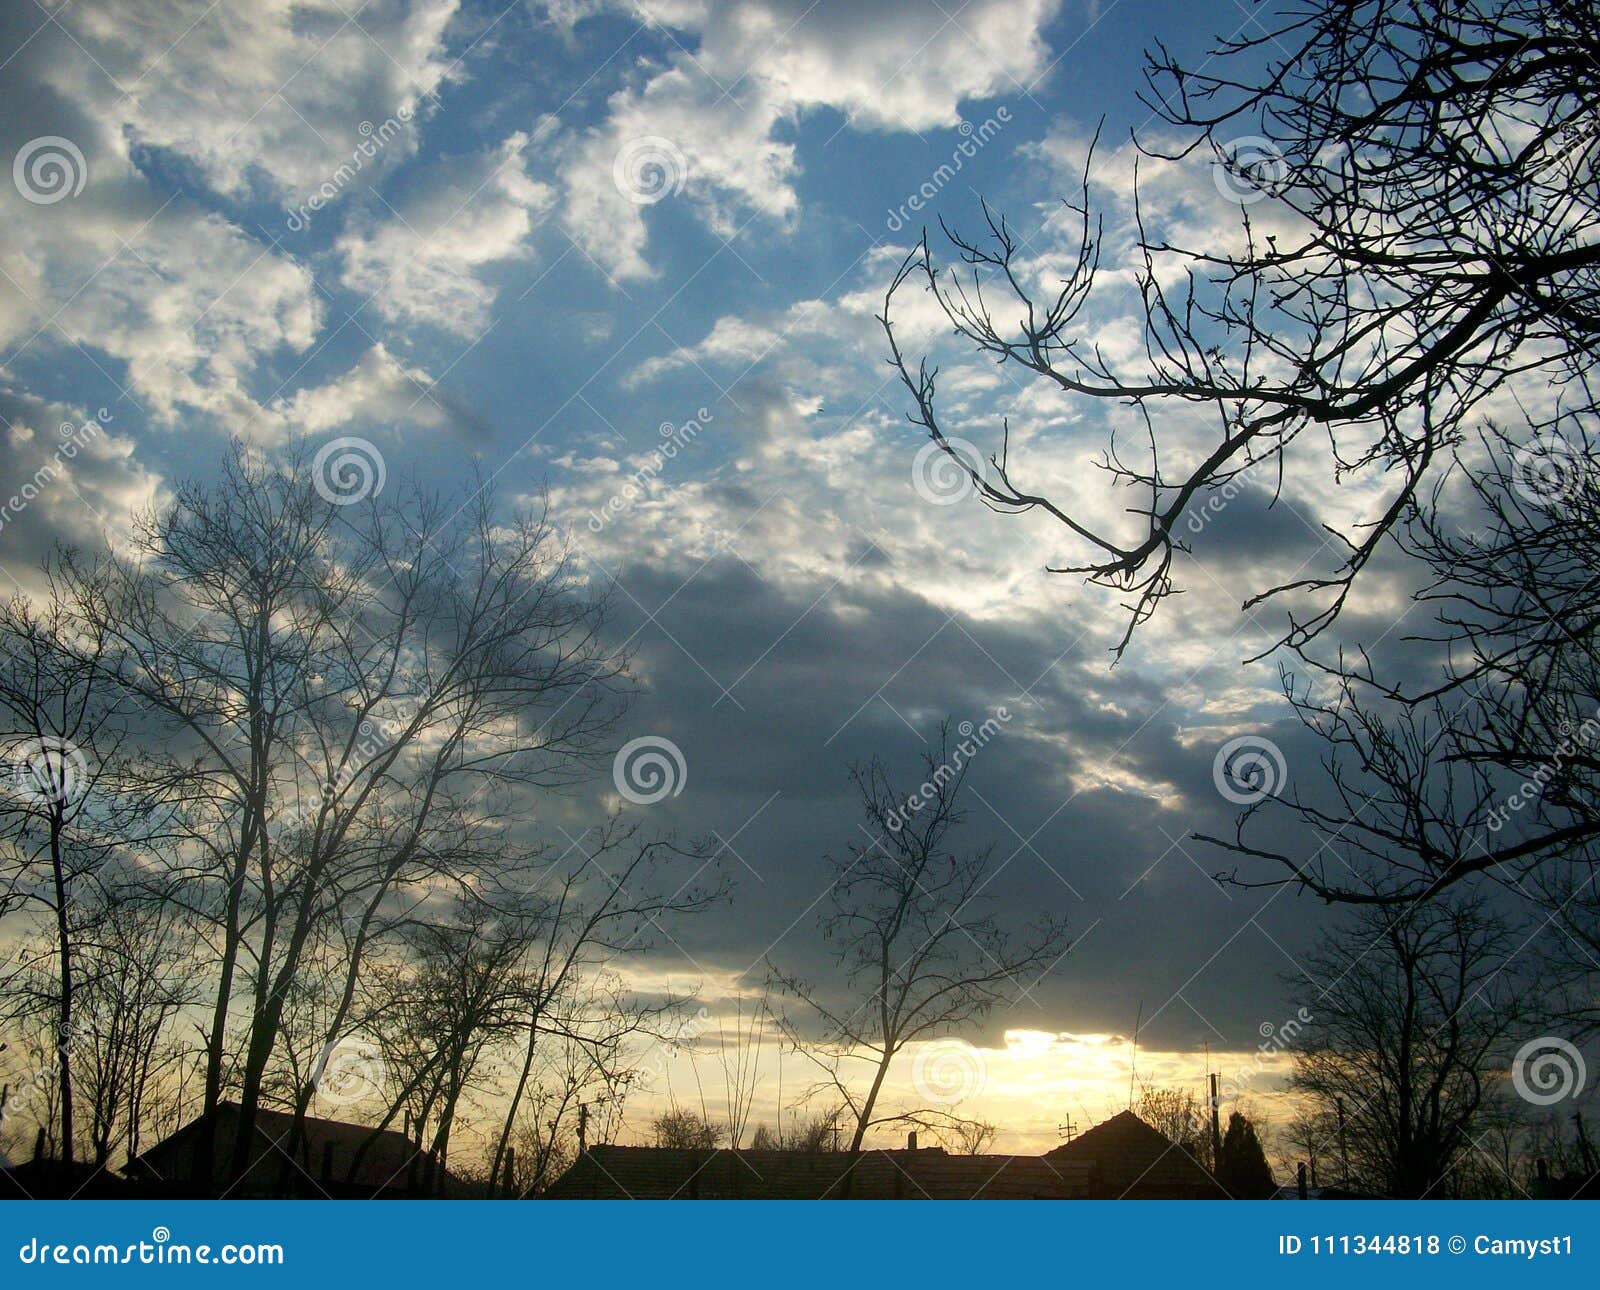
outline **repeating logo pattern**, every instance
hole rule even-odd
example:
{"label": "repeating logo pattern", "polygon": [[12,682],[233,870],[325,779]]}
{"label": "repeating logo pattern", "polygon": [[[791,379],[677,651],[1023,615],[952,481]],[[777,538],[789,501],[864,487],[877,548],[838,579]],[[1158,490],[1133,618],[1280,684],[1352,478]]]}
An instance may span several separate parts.
{"label": "repeating logo pattern", "polygon": [[928,1103],[939,1106],[954,1106],[982,1092],[987,1083],[987,1067],[982,1053],[971,1045],[955,1040],[939,1040],[927,1044],[918,1049],[913,1058],[911,1072],[913,1086],[919,1098]]}
{"label": "repeating logo pattern", "polygon": [[14,158],[12,171],[14,186],[25,200],[36,205],[51,205],[81,194],[87,182],[88,168],[84,154],[71,139],[51,135],[34,138],[19,149]]}
{"label": "repeating logo pattern", "polygon": [[618,751],[613,762],[613,780],[619,795],[637,805],[650,805],[683,793],[687,778],[687,764],[681,749],[671,740],[662,736],[650,735],[632,739]]}
{"label": "repeating logo pattern", "polygon": [[355,504],[381,493],[386,481],[386,464],[382,453],[368,440],[356,437],[340,437],[322,446],[314,457],[312,471],[314,486],[321,497],[332,505],[342,506]]}
{"label": "repeating logo pattern", "polygon": [[1579,1095],[1586,1082],[1586,1065],[1582,1054],[1570,1041],[1554,1036],[1541,1036],[1524,1043],[1513,1060],[1511,1074],[1513,1086],[1520,1097],[1535,1106],[1548,1106]]}
{"label": "repeating logo pattern", "polygon": [[1275,743],[1261,736],[1247,735],[1231,739],[1218,750],[1213,760],[1213,782],[1218,792],[1227,800],[1237,805],[1252,805],[1270,796],[1275,796],[1287,781],[1287,765],[1283,753]]}

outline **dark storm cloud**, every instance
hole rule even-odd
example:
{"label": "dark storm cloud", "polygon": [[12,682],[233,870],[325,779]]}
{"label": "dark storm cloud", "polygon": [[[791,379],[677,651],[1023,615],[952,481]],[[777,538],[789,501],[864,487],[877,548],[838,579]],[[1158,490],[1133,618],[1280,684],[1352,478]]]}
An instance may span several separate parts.
{"label": "dark storm cloud", "polygon": [[[1214,743],[1181,741],[1178,717],[1150,682],[1112,687],[1102,658],[1045,628],[981,622],[940,608],[903,587],[858,582],[821,597],[783,590],[734,559],[718,559],[701,569],[635,562],[618,569],[621,632],[635,632],[644,685],[623,736],[662,735],[681,746],[689,770],[683,795],[638,811],[651,824],[714,836],[738,888],[733,905],[685,927],[659,961],[682,972],[750,969],[758,976],[763,955],[821,982],[832,980],[828,951],[818,943],[813,920],[828,877],[823,857],[865,840],[845,773],[850,762],[881,755],[908,790],[924,777],[919,762],[943,716],[978,724],[1004,706],[1011,718],[972,761],[962,848],[995,848],[994,909],[1018,926],[1046,911],[1067,914],[1080,943],[1045,979],[1017,983],[1014,1006],[993,1018],[991,1028],[1129,1031],[1141,1002],[1155,1043],[1247,1045],[1261,1021],[1276,1019],[1282,1006],[1276,977],[1305,938],[1308,906],[1270,893],[1219,889],[1209,876],[1224,862],[1188,837],[1191,830],[1227,831],[1235,812],[1213,785]],[[1315,748],[1293,722],[1267,730],[1296,764],[1315,765]],[[1116,706],[1100,698],[1115,687]]]}

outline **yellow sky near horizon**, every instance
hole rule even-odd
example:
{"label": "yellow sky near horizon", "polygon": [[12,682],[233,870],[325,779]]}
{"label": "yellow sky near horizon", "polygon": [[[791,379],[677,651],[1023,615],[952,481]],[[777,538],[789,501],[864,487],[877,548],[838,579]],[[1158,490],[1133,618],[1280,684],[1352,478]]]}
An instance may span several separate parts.
{"label": "yellow sky near horizon", "polygon": [[[1078,1134],[1128,1107],[1141,1085],[1180,1088],[1204,1099],[1208,1070],[1223,1079],[1222,1117],[1241,1106],[1270,1123],[1287,1118],[1283,1085],[1291,1060],[1265,1039],[1259,1050],[1168,1051],[1134,1046],[1126,1035],[1007,1029],[1002,1047],[979,1047],[962,1040],[942,1039],[910,1045],[895,1058],[879,1104],[884,1112],[936,1105],[960,1117],[985,1120],[999,1129],[991,1151],[1038,1155],[1065,1141],[1065,1124]],[[654,1064],[651,1082],[630,1095],[620,1141],[648,1142],[650,1118],[672,1104],[700,1112],[719,1126],[729,1123],[729,1082],[714,1052],[692,1043]],[[785,1126],[806,1113],[793,1109],[819,1072],[804,1055],[781,1051],[771,1036],[762,1044],[754,1075],[755,1086],[744,1142],[759,1124],[774,1125],[780,1105]],[[868,1138],[869,1145],[892,1146],[904,1143],[904,1126],[889,1126]],[[864,1088],[871,1078],[867,1063],[861,1062],[853,1086]],[[828,1101],[819,1095],[812,1104],[819,1111]],[[923,1132],[920,1145],[935,1145]]]}

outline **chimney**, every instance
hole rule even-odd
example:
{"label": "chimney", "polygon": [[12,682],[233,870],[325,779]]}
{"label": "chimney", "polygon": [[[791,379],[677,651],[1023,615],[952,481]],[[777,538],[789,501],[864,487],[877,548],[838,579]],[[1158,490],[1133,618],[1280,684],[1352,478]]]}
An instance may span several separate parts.
{"label": "chimney", "polygon": [[1307,1164],[1303,1161],[1298,1163],[1297,1172],[1297,1193],[1300,1200],[1308,1200],[1307,1173]]}
{"label": "chimney", "polygon": [[907,1146],[907,1150],[914,1152],[918,1150],[918,1138],[917,1131],[913,1130],[908,1133]]}

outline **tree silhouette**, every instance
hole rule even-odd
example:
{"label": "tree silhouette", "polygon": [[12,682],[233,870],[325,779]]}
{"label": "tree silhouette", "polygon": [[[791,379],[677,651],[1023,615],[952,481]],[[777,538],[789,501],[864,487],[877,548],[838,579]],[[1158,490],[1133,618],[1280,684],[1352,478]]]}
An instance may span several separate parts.
{"label": "tree silhouette", "polygon": [[[1336,618],[1355,578],[1485,400],[1507,389],[1523,397],[1538,431],[1557,435],[1595,410],[1589,375],[1600,337],[1600,196],[1595,183],[1600,12],[1581,0],[1478,0],[1410,5],[1385,0],[1309,0],[1252,23],[1252,35],[1221,41],[1198,66],[1185,66],[1159,44],[1148,56],[1146,103],[1170,135],[1134,140],[1138,155],[1167,164],[1209,160],[1218,181],[1244,201],[1236,233],[1196,247],[1173,244],[1135,194],[1135,246],[1117,265],[1136,280],[1130,307],[1142,316],[1144,362],[1125,365],[1106,357],[1097,275],[1107,247],[1092,196],[1093,148],[1078,193],[1065,204],[1075,243],[1062,266],[1045,259],[993,212],[984,238],[946,231],[959,265],[939,264],[925,234],[891,283],[882,316],[893,362],[914,403],[909,417],[969,475],[980,499],[999,512],[1041,512],[1061,525],[1083,556],[1060,569],[1132,596],[1127,638],[1171,590],[1173,553],[1187,549],[1183,518],[1247,470],[1280,484],[1290,457],[1318,453],[1330,483],[1356,476],[1382,485],[1383,497],[1341,541],[1338,565],[1256,591],[1245,606],[1291,591],[1309,594],[1309,608],[1289,607],[1288,643],[1303,647]],[[1130,527],[1107,528],[1091,501],[1054,500],[1023,480],[1007,424],[969,433],[996,446],[974,455],[939,406],[935,366],[904,353],[893,316],[898,295],[912,285],[929,291],[958,336],[976,350],[1069,399],[1108,400],[1133,408],[1138,445],[1110,434],[1102,463],[1111,485],[1134,489]],[[1201,438],[1190,427],[1196,409],[1215,418],[1215,432]]]}
{"label": "tree silhouette", "polygon": [[1322,989],[1312,1024],[1296,1037],[1290,1089],[1324,1125],[1335,1121],[1341,1100],[1345,1109],[1343,1152],[1348,1151],[1351,1184],[1375,1194],[1401,1198],[1449,1195],[1458,1157],[1469,1151],[1495,1076],[1509,1064],[1508,1038],[1527,1008],[1525,981],[1507,964],[1522,939],[1478,897],[1420,902],[1401,909],[1370,905],[1356,910],[1345,926],[1325,933],[1298,973],[1284,979],[1289,988],[1305,989],[1307,976]]}
{"label": "tree silhouette", "polygon": [[1229,1194],[1237,1199],[1268,1199],[1275,1193],[1276,1185],[1254,1126],[1248,1117],[1235,1110],[1230,1116],[1221,1144],[1220,1158],[1215,1172],[1218,1180]]}
{"label": "tree silhouette", "polygon": [[658,1148],[713,1150],[719,1145],[725,1135],[723,1129],[686,1108],[675,1107],[653,1118],[651,1128],[654,1144]]}
{"label": "tree silhouette", "polygon": [[[970,765],[944,723],[938,745],[923,758],[927,779],[917,788],[897,787],[879,759],[850,769],[863,810],[862,842],[852,843],[844,857],[830,858],[835,878],[817,925],[842,968],[846,990],[842,1000],[774,967],[774,981],[799,1001],[823,1034],[821,1043],[810,1043],[793,1020],[785,1022],[792,1042],[824,1071],[818,1090],[843,1101],[855,1121],[849,1150],[858,1151],[873,1125],[910,1121],[936,1130],[962,1119],[951,1110],[925,1107],[882,1113],[879,1102],[891,1065],[909,1042],[943,1036],[986,1016],[997,1004],[1022,997],[1068,950],[1064,919],[1046,913],[1021,933],[1002,927],[991,911],[992,848],[964,855],[950,848],[950,836],[966,818],[958,800]],[[934,1089],[932,1095],[952,1107],[968,1092],[958,1071],[952,1089]],[[864,1069],[865,1090],[859,1087],[853,1073]]]}

